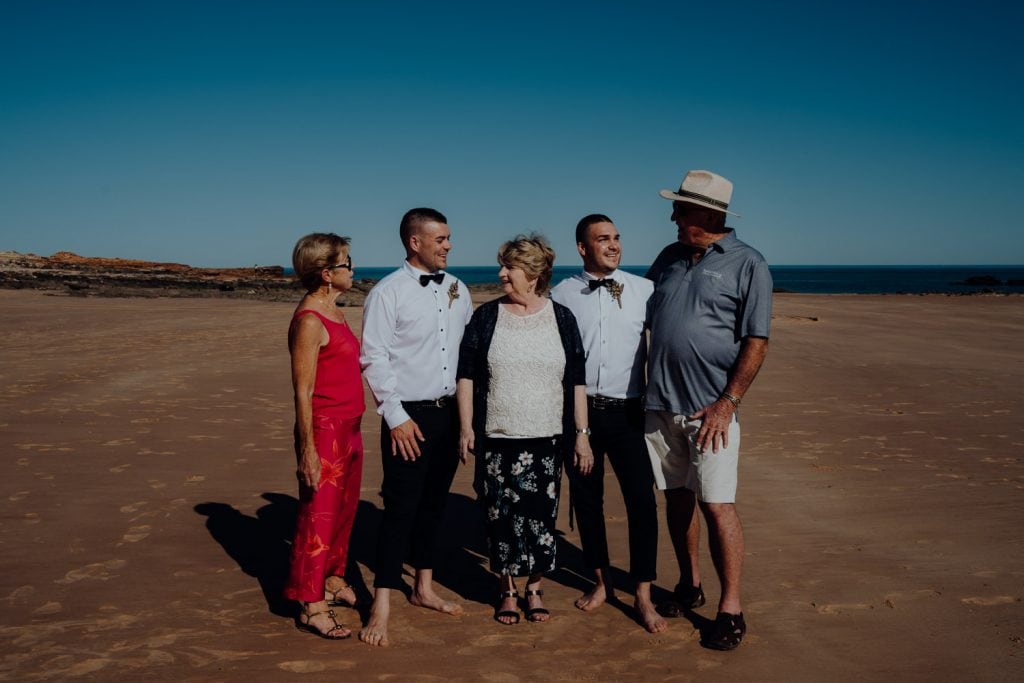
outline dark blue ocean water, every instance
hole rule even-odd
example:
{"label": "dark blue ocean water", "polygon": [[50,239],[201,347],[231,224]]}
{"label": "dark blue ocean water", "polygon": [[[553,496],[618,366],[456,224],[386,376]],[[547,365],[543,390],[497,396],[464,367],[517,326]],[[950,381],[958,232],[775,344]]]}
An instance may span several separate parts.
{"label": "dark blue ocean water", "polygon": [[[1024,293],[1024,284],[1011,285],[1007,282],[1013,280],[1024,283],[1024,266],[770,266],[776,291],[825,294],[855,293],[860,294],[911,293],[966,293],[983,291],[1016,292]],[[493,266],[453,267],[450,272],[468,284],[497,283],[497,269]],[[356,267],[357,279],[378,279],[391,272],[392,268]],[[555,266],[553,279],[555,283],[577,272],[579,266]],[[992,276],[1002,284],[971,285],[963,284],[969,277]],[[624,266],[623,270],[642,276],[647,271],[647,266]]]}

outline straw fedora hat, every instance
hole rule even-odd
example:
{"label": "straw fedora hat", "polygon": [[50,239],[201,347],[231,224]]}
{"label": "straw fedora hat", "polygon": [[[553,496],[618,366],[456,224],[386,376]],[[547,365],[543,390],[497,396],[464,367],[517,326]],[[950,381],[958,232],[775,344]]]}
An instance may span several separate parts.
{"label": "straw fedora hat", "polygon": [[692,170],[687,172],[677,192],[662,189],[659,194],[664,198],[675,201],[680,201],[726,213],[737,217],[740,215],[728,210],[729,203],[731,199],[733,184],[725,178],[714,173],[704,170]]}

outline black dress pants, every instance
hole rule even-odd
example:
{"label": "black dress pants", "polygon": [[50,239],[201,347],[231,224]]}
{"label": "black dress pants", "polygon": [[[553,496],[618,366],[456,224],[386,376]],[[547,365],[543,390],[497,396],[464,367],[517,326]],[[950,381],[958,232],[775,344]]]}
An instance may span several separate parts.
{"label": "black dress pants", "polygon": [[403,402],[403,406],[426,438],[419,445],[421,453],[416,460],[406,461],[397,453],[392,453],[390,429],[382,419],[381,444],[383,479],[381,490],[384,507],[383,517],[379,532],[374,587],[402,589],[405,585],[402,579],[403,564],[407,560],[416,569],[433,569],[438,531],[449,491],[459,463],[458,452],[459,427],[457,409],[454,398],[450,398],[442,405]]}
{"label": "black dress pants", "polygon": [[582,543],[585,562],[589,568],[596,569],[610,566],[603,507],[605,460],[606,455],[618,480],[627,513],[630,562],[630,576],[636,581],[653,581],[656,577],[657,545],[657,516],[653,472],[644,437],[644,412],[639,398],[612,405],[588,397],[589,424],[592,431],[590,442],[595,459],[592,472],[584,477],[573,467],[567,467],[572,503]]}

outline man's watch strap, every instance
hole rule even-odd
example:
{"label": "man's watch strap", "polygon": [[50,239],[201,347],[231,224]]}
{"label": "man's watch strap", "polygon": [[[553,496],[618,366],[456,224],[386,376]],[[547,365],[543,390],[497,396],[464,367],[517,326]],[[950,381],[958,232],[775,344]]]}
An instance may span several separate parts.
{"label": "man's watch strap", "polygon": [[727,392],[722,392],[721,397],[729,401],[737,408],[740,406],[741,402],[740,398],[732,395]]}
{"label": "man's watch strap", "polygon": [[580,434],[591,435],[592,433],[591,429],[589,427],[585,428],[577,428],[576,427],[575,432],[578,436]]}

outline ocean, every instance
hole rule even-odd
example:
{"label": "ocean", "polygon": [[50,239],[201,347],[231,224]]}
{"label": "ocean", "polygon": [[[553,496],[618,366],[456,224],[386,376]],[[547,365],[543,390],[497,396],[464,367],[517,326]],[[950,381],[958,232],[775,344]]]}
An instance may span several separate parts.
{"label": "ocean", "polygon": [[[1024,293],[1024,266],[976,266],[770,266],[776,291],[823,294],[964,293],[975,293],[983,291]],[[493,266],[450,267],[450,272],[468,284],[497,283],[497,268]],[[395,268],[362,267],[356,266],[356,279],[380,279]],[[552,283],[556,283],[578,271],[580,266],[555,266]],[[622,266],[625,271],[642,276],[648,268],[644,266]],[[966,284],[972,278],[986,278],[979,284]]]}

